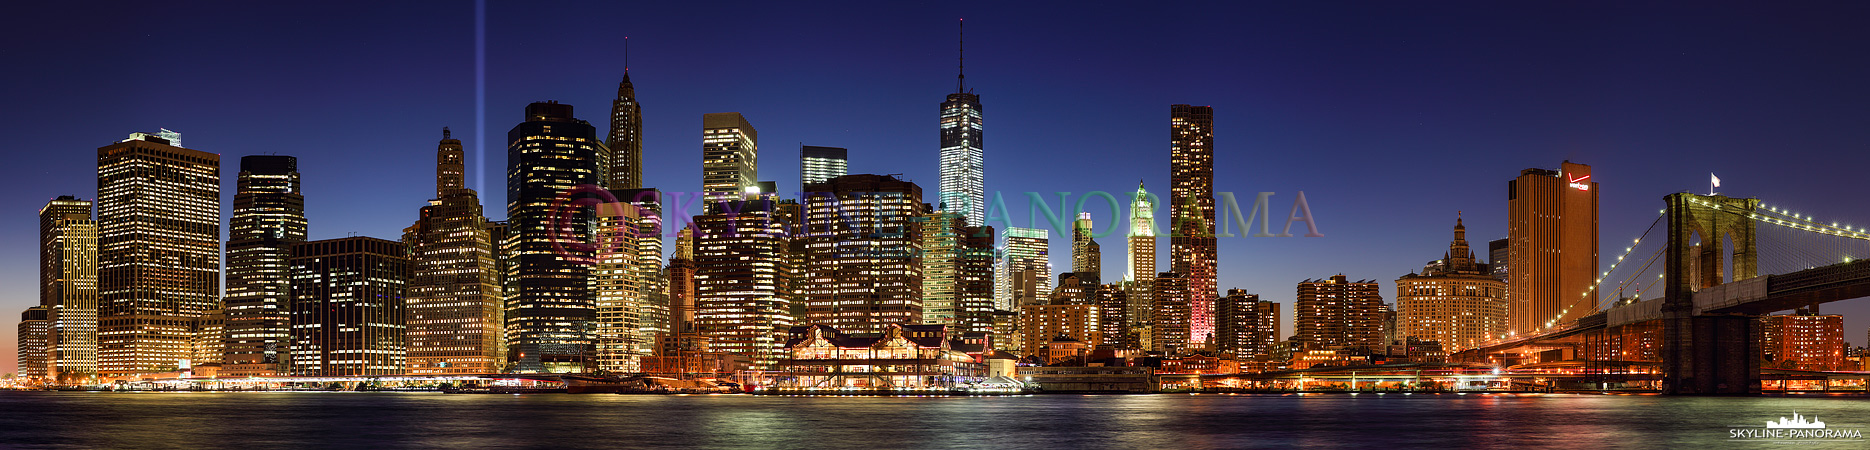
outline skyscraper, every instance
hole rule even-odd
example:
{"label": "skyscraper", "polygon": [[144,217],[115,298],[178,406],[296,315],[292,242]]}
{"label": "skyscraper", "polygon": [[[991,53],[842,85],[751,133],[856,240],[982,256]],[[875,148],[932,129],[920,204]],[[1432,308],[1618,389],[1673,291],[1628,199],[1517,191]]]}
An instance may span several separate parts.
{"label": "skyscraper", "polygon": [[1126,291],[1119,284],[1104,284],[1096,287],[1093,297],[1093,303],[1099,307],[1099,322],[1103,343],[1119,349],[1134,349],[1138,346],[1129,327],[1130,321],[1127,317],[1129,302]]}
{"label": "skyscraper", "polygon": [[1093,237],[1094,231],[1094,224],[1089,212],[1081,212],[1074,222],[1072,234],[1073,255],[1073,270],[1086,284],[1094,286],[1101,283],[1101,250]]}
{"label": "skyscraper", "polygon": [[642,255],[638,246],[644,233],[645,214],[633,204],[617,202],[601,204],[596,211],[596,265],[593,271],[593,286],[597,306],[596,339],[598,368],[606,371],[627,373],[640,371],[640,359],[652,352],[653,335],[642,334],[645,328],[655,328],[648,319],[650,306],[646,288],[642,284],[650,281],[642,276]]}
{"label": "skyscraper", "polygon": [[918,218],[922,253],[920,261],[923,278],[922,324],[954,326],[957,322],[958,285],[962,261],[965,218],[958,213],[947,211],[933,211]]}
{"label": "skyscraper", "polygon": [[994,332],[995,294],[995,228],[990,226],[970,227],[960,229],[960,261],[957,269],[956,294],[956,327],[950,328],[963,333]]}
{"label": "skyscraper", "polygon": [[172,371],[191,359],[191,322],[207,311],[218,307],[220,294],[220,202],[219,155],[173,146],[165,138],[138,132],[128,139],[98,149],[99,297],[98,365],[101,374],[128,374]]}
{"label": "skyscraper", "polygon": [[445,128],[436,150],[437,162],[436,197],[421,208],[418,220],[405,231],[411,268],[406,307],[407,371],[412,374],[497,373],[503,365],[502,343],[504,331],[503,273],[497,255],[498,244],[475,191],[463,185],[465,168],[462,144]]}
{"label": "skyscraper", "polygon": [[699,215],[695,217],[694,263],[695,327],[708,341],[709,351],[745,355],[758,367],[770,367],[777,362],[786,331],[794,324],[793,307],[784,279],[791,239],[785,223],[776,219],[776,205],[769,201],[755,200],[724,207],[737,212]]}
{"label": "skyscraper", "polygon": [[652,189],[611,190],[616,202],[597,205],[597,246],[593,280],[598,310],[597,332],[599,368],[614,372],[641,372],[641,358],[654,355],[656,338],[669,332],[668,298],[661,269],[662,245],[659,205],[660,192]]}
{"label": "skyscraper", "polygon": [[[924,311],[923,232],[916,222],[925,213],[919,185],[887,175],[858,174],[839,177],[820,184],[806,185],[806,191],[815,193],[803,199],[806,219],[802,232],[805,242],[803,296],[807,302],[807,321],[854,333],[880,332],[890,324],[921,325]],[[942,280],[952,292],[952,278]],[[946,297],[952,310],[953,292]]]}
{"label": "skyscraper", "polygon": [[757,188],[758,168],[757,158],[758,154],[757,132],[739,112],[703,114],[703,141],[702,190],[708,198],[704,202],[704,211],[711,213],[717,211],[723,200],[738,199],[751,188]]}
{"label": "skyscraper", "polygon": [[642,187],[642,117],[641,108],[635,97],[635,90],[626,64],[625,72],[619,84],[617,98],[613,100],[607,144],[609,169],[605,187],[612,189],[636,189]]}
{"label": "skyscraper", "polygon": [[579,248],[587,239],[593,216],[590,209],[556,210],[562,196],[574,196],[575,189],[594,189],[598,182],[600,155],[607,151],[588,122],[574,118],[572,105],[544,101],[526,107],[526,121],[515,126],[508,133],[508,225],[512,238],[509,271],[510,281],[505,315],[510,369],[519,372],[587,372],[593,365],[596,307],[589,283],[591,252]]}
{"label": "skyscraper", "polygon": [[1002,256],[995,278],[997,284],[996,297],[996,309],[1016,312],[1021,304],[1043,303],[1049,291],[1048,286],[1051,276],[1051,266],[1049,258],[1049,229],[1009,227],[1000,246]]}
{"label": "skyscraper", "polygon": [[1384,345],[1384,316],[1388,309],[1381,299],[1377,282],[1367,280],[1352,282],[1340,273],[1327,279],[1304,281],[1298,284],[1294,316],[1296,332],[1293,338],[1315,349],[1368,348]]}
{"label": "skyscraper", "polygon": [[[979,97],[965,87],[964,70],[958,72],[957,91],[948,95],[942,104],[939,124],[941,140],[939,194],[938,209],[962,213],[971,227],[984,225],[985,205],[982,107]],[[959,67],[964,68],[963,58]]]}
{"label": "skyscraper", "polygon": [[1591,177],[1591,166],[1565,161],[1558,171],[1534,168],[1523,170],[1520,176],[1508,184],[1509,222],[1509,254],[1508,269],[1509,333],[1527,334],[1576,320],[1597,311],[1597,293],[1591,291],[1593,281],[1598,275],[1598,182]]}
{"label": "skyscraper", "polygon": [[1488,244],[1489,264],[1492,275],[1503,283],[1507,281],[1509,254],[1510,256],[1510,239],[1506,238],[1491,240]]}
{"label": "skyscraper", "polygon": [[808,146],[801,146],[801,189],[803,193],[803,186],[822,183],[830,179],[846,175],[848,171],[847,149],[834,147]]}
{"label": "skyscraper", "polygon": [[281,374],[282,357],[288,346],[290,319],[288,315],[290,279],[286,267],[291,245],[306,240],[308,227],[295,157],[280,155],[249,155],[241,158],[226,253],[225,337],[224,373],[229,376],[271,376]]}
{"label": "skyscraper", "polygon": [[1171,271],[1185,275],[1190,292],[1188,300],[1191,311],[1189,345],[1203,348],[1210,342],[1214,327],[1214,301],[1218,294],[1216,282],[1217,250],[1214,229],[1215,214],[1213,188],[1213,107],[1178,104],[1171,106]]}
{"label": "skyscraper", "polygon": [[48,352],[46,364],[47,377],[56,380],[71,379],[97,373],[97,272],[98,230],[96,221],[92,219],[92,203],[72,196],[63,196],[50,200],[39,212],[40,223],[41,303],[47,314],[46,344]]}
{"label": "skyscraper", "polygon": [[1487,340],[1502,337],[1506,332],[1507,304],[1503,297],[1506,289],[1505,284],[1492,276],[1488,265],[1476,260],[1465,238],[1466,229],[1458,217],[1453,240],[1443,258],[1429,265],[1422,273],[1405,275],[1396,280],[1397,292],[1396,296],[1398,339],[1413,338],[1439,342],[1446,351],[1454,352],[1473,347]]}
{"label": "skyscraper", "polygon": [[1157,272],[1157,237],[1154,220],[1154,201],[1140,180],[1130,207],[1127,237],[1127,267],[1122,282],[1128,302],[1125,318],[1129,321],[1126,325],[1137,338],[1136,347],[1147,348],[1146,342],[1154,336],[1149,330],[1153,305],[1154,278]]}
{"label": "skyscraper", "polygon": [[1151,314],[1151,350],[1162,352],[1169,355],[1180,354],[1190,349],[1190,314],[1188,279],[1182,274],[1175,272],[1161,272],[1154,279],[1152,296],[1153,306]]}
{"label": "skyscraper", "polygon": [[350,376],[403,374],[406,368],[405,305],[410,268],[404,243],[367,237],[349,237],[294,244],[288,264],[292,282],[290,373],[295,376]]}
{"label": "skyscraper", "polygon": [[1241,358],[1247,358],[1272,354],[1280,339],[1280,325],[1279,304],[1261,299],[1258,294],[1250,294],[1240,289],[1230,289],[1226,295],[1217,301],[1217,350]]}
{"label": "skyscraper", "polygon": [[51,372],[48,361],[50,355],[49,344],[50,323],[48,309],[43,306],[32,306],[23,311],[17,329],[17,356],[16,363],[18,376],[31,380],[45,380]]}

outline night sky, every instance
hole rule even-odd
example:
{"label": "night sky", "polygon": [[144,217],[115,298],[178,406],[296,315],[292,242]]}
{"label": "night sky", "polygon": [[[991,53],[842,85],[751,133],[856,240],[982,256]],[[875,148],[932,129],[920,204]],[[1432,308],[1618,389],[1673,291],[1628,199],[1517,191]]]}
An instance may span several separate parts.
{"label": "night sky", "polygon": [[[136,131],[177,130],[187,147],[223,155],[224,200],[230,211],[238,157],[257,153],[298,156],[313,239],[363,235],[395,239],[433,194],[434,147],[445,125],[468,146],[470,178],[494,219],[505,216],[503,137],[530,101],[560,100],[602,130],[624,67],[623,39],[645,119],[645,184],[668,191],[698,190],[702,113],[738,111],[760,131],[762,179],[796,191],[798,144],[848,147],[852,173],[903,174],[932,196],[937,187],[938,104],[955,89],[956,18],[967,19],[967,84],[984,102],[987,189],[1004,194],[1018,226],[1029,226],[1025,192],[1072,192],[1129,192],[1140,179],[1159,195],[1168,192],[1168,105],[1185,103],[1215,107],[1216,189],[1250,200],[1255,192],[1273,191],[1272,211],[1281,218],[1303,190],[1325,238],[1221,238],[1219,288],[1245,288],[1285,305],[1288,324],[1295,282],[1338,274],[1382,281],[1385,301],[1394,301],[1393,280],[1443,255],[1458,210],[1477,249],[1505,234],[1505,183],[1529,167],[1556,168],[1564,159],[1592,165],[1599,185],[1603,266],[1650,224],[1668,192],[1706,191],[1709,172],[1721,175],[1724,194],[1755,197],[1830,221],[1870,226],[1861,179],[1870,162],[1870,37],[1865,4],[1654,6],[1570,3],[1546,7],[1469,3],[1200,7],[1178,2],[1147,2],[1119,8],[1067,3],[1009,8],[999,2],[872,2],[801,9],[800,3],[595,2],[591,5],[492,3],[485,12],[484,127],[478,127],[475,3],[341,2],[100,5],[33,2],[10,6],[0,30],[0,121],[7,159],[0,174],[0,372],[12,372],[17,312],[37,301],[37,208],[62,193],[95,199],[95,150]],[[1870,300],[1828,304],[1824,312],[1846,314],[1846,340],[1863,346],[1870,323]],[[1106,280],[1122,276],[1125,243],[1117,234],[1101,239]],[[1052,260],[1059,272],[1070,268],[1068,239],[1054,234]],[[1095,200],[1089,208],[1102,228],[1112,213]]]}

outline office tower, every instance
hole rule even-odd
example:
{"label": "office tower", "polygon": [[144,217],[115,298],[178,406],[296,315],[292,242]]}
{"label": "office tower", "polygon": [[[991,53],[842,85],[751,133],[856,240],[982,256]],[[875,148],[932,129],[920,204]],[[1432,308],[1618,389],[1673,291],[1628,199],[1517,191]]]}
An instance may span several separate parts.
{"label": "office tower", "polygon": [[[957,91],[948,95],[942,104],[939,124],[941,140],[939,194],[938,209],[960,213],[967,218],[970,226],[980,226],[984,224],[985,212],[984,165],[982,115],[982,107],[979,97],[966,88],[964,70],[958,70]],[[964,69],[964,63],[957,66]]]}
{"label": "office tower", "polygon": [[420,209],[419,219],[405,231],[412,273],[408,286],[407,309],[407,372],[413,374],[462,374],[499,372],[503,364],[501,345],[504,333],[503,274],[497,252],[499,245],[476,192],[463,185],[465,169],[462,144],[445,127],[437,148],[436,198]]}
{"label": "office tower", "polygon": [[1073,224],[1072,239],[1073,255],[1073,270],[1086,284],[1093,285],[1101,284],[1101,251],[1094,238],[1094,225],[1090,213],[1081,211]]}
{"label": "office tower", "polygon": [[661,267],[662,253],[659,206],[660,192],[654,189],[611,190],[618,202],[597,205],[597,246],[593,282],[598,307],[597,336],[598,367],[613,372],[641,372],[641,358],[656,354],[656,337],[668,333],[668,308]]}
{"label": "office tower", "polygon": [[695,217],[694,264],[695,307],[694,322],[701,335],[708,339],[709,351],[745,355],[759,368],[771,367],[777,362],[786,331],[794,324],[792,299],[786,296],[783,270],[790,256],[790,236],[783,221],[776,220],[775,205],[767,201],[748,201],[728,204],[723,207],[736,213],[703,214]]}
{"label": "office tower", "polygon": [[956,303],[956,330],[963,333],[994,333],[995,291],[995,228],[991,226],[969,226],[960,229],[960,262],[957,270]]}
{"label": "office tower", "polygon": [[289,284],[285,263],[292,245],[306,239],[308,226],[295,157],[276,155],[249,155],[241,158],[226,251],[225,342],[226,353],[222,358],[224,375],[237,377],[278,375],[289,332],[289,319],[286,308]]}
{"label": "office tower", "polygon": [[593,368],[595,303],[589,284],[591,253],[580,246],[587,242],[592,216],[589,208],[574,208],[566,215],[556,208],[588,193],[573,194],[579,186],[599,184],[599,156],[606,151],[590,123],[574,118],[572,106],[554,102],[532,103],[526,107],[526,119],[508,132],[508,225],[512,238],[505,319],[509,370],[525,373],[587,372]]}
{"label": "office tower", "polygon": [[923,278],[922,324],[955,326],[957,322],[958,285],[962,260],[965,218],[958,213],[947,211],[935,211],[924,214],[918,218],[922,250],[921,267]]}
{"label": "office tower", "polygon": [[847,175],[848,169],[847,149],[834,147],[808,146],[801,146],[801,192],[805,192],[803,186],[822,183],[833,178]]}
{"label": "office tower", "polygon": [[1797,370],[1822,371],[1860,370],[1847,361],[1845,353],[1849,347],[1843,337],[1843,317],[1839,315],[1819,315],[1805,314],[1802,310],[1800,314],[1773,315],[1760,317],[1763,367]]}
{"label": "office tower", "polygon": [[49,341],[50,325],[48,308],[42,306],[32,306],[23,311],[17,330],[17,373],[19,377],[34,380],[46,380],[51,372],[48,362],[51,353]]}
{"label": "office tower", "polygon": [[1383,302],[1376,282],[1368,280],[1351,282],[1341,274],[1322,280],[1306,280],[1298,284],[1294,316],[1296,332],[1293,339],[1304,342],[1313,348],[1322,350],[1346,348],[1373,348],[1384,344],[1384,314],[1388,308]]}
{"label": "office tower", "polygon": [[1190,318],[1191,314],[1189,298],[1188,280],[1185,275],[1175,272],[1161,272],[1155,276],[1152,295],[1153,305],[1151,331],[1151,350],[1170,355],[1180,354],[1190,349]]}
{"label": "office tower", "polygon": [[1049,229],[1009,227],[1000,246],[1002,257],[995,276],[996,284],[996,308],[1005,311],[1017,311],[1020,305],[1044,302],[1047,297],[1047,286],[1051,276],[1051,264],[1049,260]]}
{"label": "office tower", "polygon": [[935,211],[924,214],[920,220],[922,248],[923,293],[924,292],[922,324],[944,324],[959,332],[992,332],[994,263],[993,227],[967,227],[965,218],[958,213],[947,211]]}
{"label": "office tower", "polygon": [[295,376],[350,376],[403,374],[406,367],[405,304],[410,268],[404,243],[367,237],[342,238],[304,242],[293,245],[288,263],[291,279],[291,326],[290,373]]}
{"label": "office tower", "polygon": [[1508,332],[1520,334],[1534,333],[1596,312],[1598,295],[1592,289],[1594,279],[1598,276],[1598,184],[1591,176],[1591,166],[1565,161],[1558,171],[1537,168],[1527,169],[1508,185],[1509,221],[1508,291],[1509,317]]}
{"label": "office tower", "polygon": [[1138,346],[1131,334],[1129,325],[1130,321],[1127,317],[1129,302],[1127,295],[1123,287],[1117,284],[1104,284],[1096,287],[1092,303],[1099,307],[1099,320],[1101,339],[1103,343],[1121,349],[1134,349]]}
{"label": "office tower", "polygon": [[626,66],[625,72],[619,84],[617,98],[613,100],[609,130],[607,137],[608,161],[608,177],[603,185],[610,189],[637,189],[642,187],[642,117],[641,108],[635,97],[635,91]]}
{"label": "office tower", "polygon": [[1489,267],[1493,276],[1504,284],[1508,279],[1508,272],[1510,249],[1509,243],[1511,239],[1505,238],[1489,241],[1488,245],[1489,255]]}
{"label": "office tower", "polygon": [[1507,286],[1490,274],[1490,266],[1475,259],[1465,238],[1465,227],[1458,217],[1453,240],[1442,258],[1428,265],[1422,273],[1405,275],[1396,280],[1397,339],[1411,338],[1439,342],[1448,353],[1474,347],[1483,342],[1506,334],[1507,304],[1503,297]]}
{"label": "office tower", "polygon": [[1270,356],[1280,340],[1279,304],[1261,299],[1258,294],[1250,294],[1241,289],[1231,289],[1217,301],[1217,351],[1241,358],[1248,358],[1256,356]]}
{"label": "office tower", "polygon": [[705,194],[704,211],[711,214],[717,212],[723,200],[739,199],[750,188],[757,188],[758,170],[757,158],[758,154],[757,132],[739,112],[703,114],[703,141],[702,190]]}
{"label": "office tower", "polygon": [[97,372],[97,283],[98,229],[96,221],[92,219],[92,202],[71,196],[62,196],[51,200],[39,210],[40,228],[40,304],[47,312],[47,378],[72,381]]}
{"label": "office tower", "polygon": [[639,372],[641,357],[650,350],[651,337],[639,334],[643,328],[648,328],[645,313],[649,306],[641,270],[639,245],[644,215],[636,206],[626,203],[606,203],[598,206],[596,225],[596,261],[592,278],[597,307],[596,336],[597,367],[601,370],[612,372]]}
{"label": "office tower", "polygon": [[133,137],[98,149],[99,297],[98,372],[115,375],[174,371],[190,358],[191,321],[220,304],[220,155],[172,146],[165,138],[138,132]]}
{"label": "office tower", "polygon": [[[834,178],[824,183],[807,185],[806,191],[815,193],[803,199],[805,248],[802,293],[807,303],[807,323],[822,324],[850,333],[880,332],[890,324],[921,325],[924,306],[923,253],[922,230],[915,222],[925,213],[919,185],[887,175],[858,174]],[[950,309],[953,297],[949,293]]]}
{"label": "office tower", "polygon": [[1213,188],[1213,108],[1206,106],[1171,105],[1171,270],[1185,275],[1189,289],[1190,323],[1190,346],[1204,347],[1210,343],[1213,330],[1214,301],[1218,293],[1216,284],[1217,244],[1214,231],[1215,214]]}

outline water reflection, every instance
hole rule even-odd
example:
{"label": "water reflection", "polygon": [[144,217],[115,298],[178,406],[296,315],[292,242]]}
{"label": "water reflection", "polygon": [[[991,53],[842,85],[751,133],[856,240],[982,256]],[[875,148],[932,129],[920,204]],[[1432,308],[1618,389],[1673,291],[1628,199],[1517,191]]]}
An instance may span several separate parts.
{"label": "water reflection", "polygon": [[[398,393],[130,393],[0,392],[0,448],[433,448],[846,447],[1163,448],[1532,447],[1627,446],[1648,447],[1731,446],[1729,427],[1754,426],[1794,411],[1829,422],[1832,428],[1870,428],[1870,400],[1850,398],[1678,398],[1647,396],[1319,395],[1296,396],[1172,395],[1056,396],[952,398],[932,397],[817,397],[554,395],[454,395]],[[1865,441],[1800,445],[1804,448],[1865,448]]]}

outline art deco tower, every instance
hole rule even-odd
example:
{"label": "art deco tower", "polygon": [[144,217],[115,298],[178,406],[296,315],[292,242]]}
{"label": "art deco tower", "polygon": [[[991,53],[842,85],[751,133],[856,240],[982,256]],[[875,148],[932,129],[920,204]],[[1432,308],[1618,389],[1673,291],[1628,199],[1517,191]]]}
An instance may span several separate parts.
{"label": "art deco tower", "polygon": [[1135,325],[1147,324],[1152,305],[1151,295],[1154,289],[1154,278],[1157,272],[1156,231],[1154,221],[1154,203],[1140,180],[1139,185],[1131,204],[1127,236],[1128,264],[1123,281],[1127,288],[1125,292],[1129,305],[1125,316]]}
{"label": "art deco tower", "polygon": [[642,155],[642,116],[640,104],[636,102],[634,86],[631,80],[626,62],[625,72],[618,88],[617,98],[613,100],[610,125],[607,142],[609,153],[609,161],[607,189],[636,189],[641,187],[642,181],[641,159]]}
{"label": "art deco tower", "polygon": [[508,137],[508,232],[514,234],[508,276],[512,283],[505,308],[510,369],[520,372],[585,372],[594,368],[594,333],[596,305],[589,281],[591,252],[576,249],[577,244],[588,243],[593,214],[589,208],[561,216],[554,206],[581,186],[598,184],[600,156],[607,151],[588,122],[574,118],[572,106],[553,102],[531,103],[526,109],[526,121],[510,129]]}
{"label": "art deco tower", "polygon": [[278,155],[249,155],[241,159],[227,246],[226,289],[225,304],[226,308],[224,370],[229,376],[270,376],[284,373],[281,366],[288,344],[290,319],[288,315],[290,282],[286,264],[292,244],[306,241],[308,227],[295,157]]}
{"label": "art deco tower", "polygon": [[1187,341],[1191,347],[1201,348],[1208,344],[1214,331],[1214,303],[1218,294],[1216,282],[1217,244],[1214,235],[1215,211],[1213,189],[1213,110],[1211,106],[1171,105],[1171,271],[1184,274],[1189,291],[1188,297],[1190,334]]}
{"label": "art deco tower", "polygon": [[462,145],[445,127],[437,149],[436,197],[421,209],[417,222],[405,231],[405,241],[410,247],[411,278],[408,286],[407,317],[407,371],[412,374],[496,373],[502,367],[503,309],[502,278],[495,252],[497,247],[476,192],[463,186],[464,163]]}
{"label": "art deco tower", "polygon": [[948,95],[941,105],[940,125],[941,150],[940,154],[939,209],[963,214],[971,227],[984,225],[985,207],[982,107],[979,96],[965,88],[965,76],[963,71],[958,74],[957,91]]}
{"label": "art deco tower", "polygon": [[169,140],[152,134],[135,133],[128,139],[98,149],[99,295],[99,371],[106,375],[173,371],[192,358],[192,322],[220,304],[220,155],[173,146]]}

